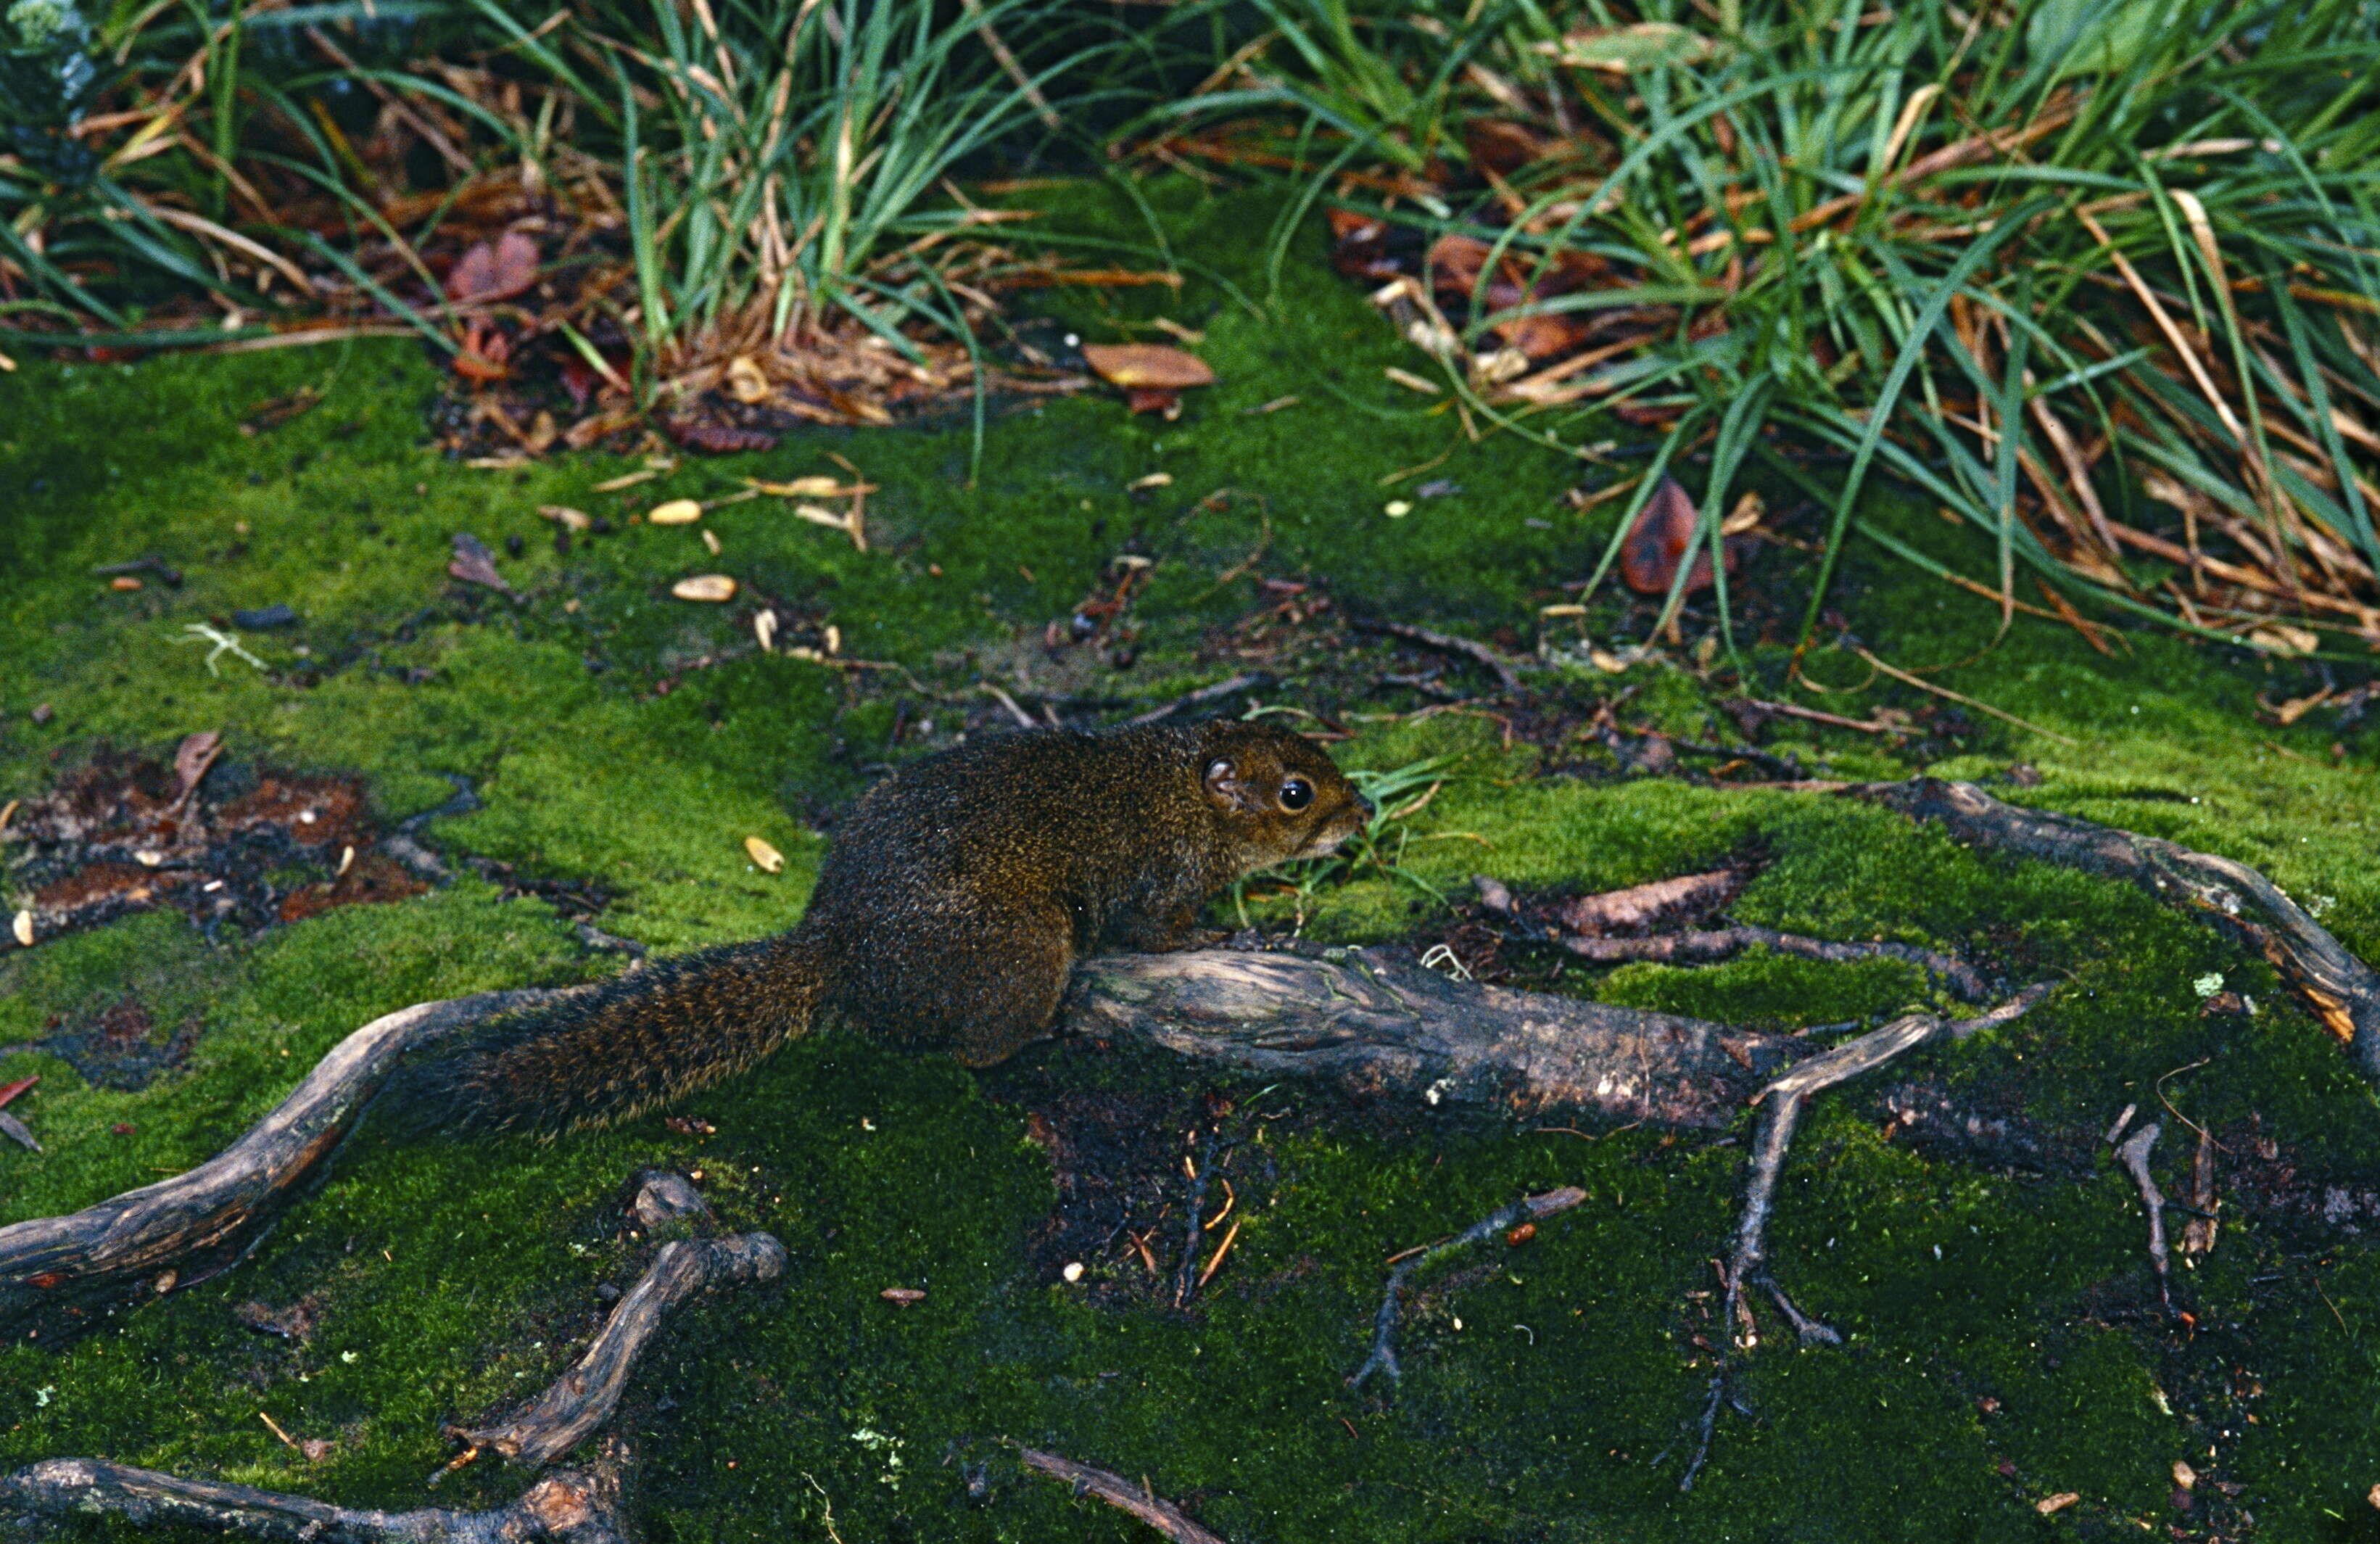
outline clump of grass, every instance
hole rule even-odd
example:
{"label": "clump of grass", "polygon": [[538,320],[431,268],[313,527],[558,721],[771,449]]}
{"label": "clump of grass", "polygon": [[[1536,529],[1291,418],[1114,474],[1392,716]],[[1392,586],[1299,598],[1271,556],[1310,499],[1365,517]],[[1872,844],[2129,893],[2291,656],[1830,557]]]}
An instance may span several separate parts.
{"label": "clump of grass", "polygon": [[[2326,631],[2380,646],[2380,344],[2373,150],[2380,19],[2350,1],[2216,7],[2175,0],[2030,0],[1981,9],[1736,0],[1715,10],[1650,3],[1633,13],[1594,0],[1563,38],[1527,42],[1513,13],[1475,12],[1460,103],[1466,135],[1508,150],[1413,187],[1342,180],[1342,204],[1420,229],[1429,241],[1425,281],[1408,288],[1415,337],[1441,353],[1474,411],[1572,452],[1609,432],[1609,408],[1660,432],[1659,454],[1625,513],[1633,518],[1669,466],[1708,456],[1697,543],[1714,550],[1730,501],[1755,468],[1812,494],[1827,512],[1802,639],[1806,645],[1847,538],[1864,530],[1895,553],[2015,610],[2020,563],[2058,593],[2285,654],[2315,651]],[[1978,577],[1861,518],[1861,496],[1877,475],[1894,478],[1990,541],[1994,570]],[[1310,138],[1352,152],[1378,142],[1356,130],[1352,57],[1304,85]]]}
{"label": "clump of grass", "polygon": [[[510,30],[516,51],[567,92],[616,174],[637,278],[632,329],[663,371],[755,347],[795,347],[808,336],[853,321],[914,363],[923,363],[903,328],[914,322],[965,337],[990,300],[967,282],[978,271],[948,261],[955,241],[1010,217],[969,205],[949,181],[960,168],[1061,124],[1046,89],[1103,46],[1047,0],[973,0],[953,8],[911,0],[761,0],[717,5],[617,4],[588,8],[564,38],[546,38],[522,26],[498,0],[479,0],[490,24]],[[1022,57],[1007,39],[1031,40]]]}
{"label": "clump of grass", "polygon": [[1285,898],[1293,901],[1297,928],[1318,905],[1324,891],[1369,877],[1408,884],[1434,902],[1444,903],[1445,894],[1402,863],[1412,835],[1410,819],[1431,802],[1447,780],[1455,757],[1436,755],[1388,769],[1348,769],[1344,774],[1374,808],[1366,824],[1336,851],[1325,857],[1294,860],[1234,884],[1232,899],[1242,926],[1249,925],[1246,906],[1253,884],[1259,898]]}
{"label": "clump of grass", "polygon": [[320,217],[296,202],[320,183],[361,184],[387,197],[406,191],[404,164],[419,140],[413,132],[381,134],[370,164],[355,144],[373,135],[383,103],[363,86],[408,51],[453,35],[458,7],[445,0],[344,0],[291,9],[119,5],[94,21],[71,0],[16,0],[0,18],[0,337],[38,340],[69,333],[81,342],[164,344],[249,337],[291,305],[319,312],[330,299],[298,261],[302,228]]}
{"label": "clump of grass", "polygon": [[533,15],[502,0],[361,0],[283,12],[250,6],[220,18],[156,5],[95,28],[66,0],[19,0],[0,30],[0,105],[11,122],[11,153],[0,158],[0,317],[33,325],[3,336],[152,344],[242,337],[273,326],[418,330],[475,386],[510,377],[540,338],[547,364],[577,359],[601,395],[575,444],[711,391],[832,422],[885,421],[887,400],[981,387],[978,328],[992,314],[1008,255],[982,238],[1024,213],[977,207],[953,180],[1021,158],[1065,126],[1057,109],[1095,94],[1116,30],[1052,0],[734,0],[682,6],[631,0]]}

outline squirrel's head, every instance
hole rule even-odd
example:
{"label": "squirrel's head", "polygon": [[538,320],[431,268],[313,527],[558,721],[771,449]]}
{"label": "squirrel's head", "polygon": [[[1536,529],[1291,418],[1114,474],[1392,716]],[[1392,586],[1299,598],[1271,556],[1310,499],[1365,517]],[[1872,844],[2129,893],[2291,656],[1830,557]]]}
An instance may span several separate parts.
{"label": "squirrel's head", "polygon": [[1200,732],[1200,777],[1203,793],[1233,848],[1238,869],[1246,873],[1288,859],[1327,854],[1363,828],[1373,810],[1321,748],[1294,733],[1264,723],[1218,720]]}

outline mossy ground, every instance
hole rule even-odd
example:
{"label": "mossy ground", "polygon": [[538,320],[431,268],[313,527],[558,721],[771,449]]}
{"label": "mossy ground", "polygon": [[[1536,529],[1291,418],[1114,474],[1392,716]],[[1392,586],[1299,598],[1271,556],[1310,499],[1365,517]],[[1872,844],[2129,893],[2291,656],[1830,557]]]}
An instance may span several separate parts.
{"label": "mossy ground", "polygon": [[[2174,1460],[2239,1486],[2262,1538],[2368,1537],[2380,1256],[2366,1236],[2238,1219],[2181,1287],[2194,1335],[2154,1314],[2138,1204],[2119,1174],[2015,1178],[1888,1141],[1860,1089],[1825,1100],[1798,1144],[1777,1222],[1779,1275],[1852,1337],[1842,1352],[1763,1346],[1701,1487],[1682,1498],[1674,1447],[1704,1386],[1689,1357],[1739,1189],[1742,1149],[1706,1138],[1375,1125],[1317,1092],[1273,1088],[1241,1127],[1270,1164],[1231,1260],[1188,1315],[1123,1291],[1143,1267],[1111,1247],[1071,1287],[1028,1247],[1054,1203],[1049,1161],[1027,1138],[1031,1089],[1151,1087],[1186,1125],[1198,1087],[1178,1070],[1064,1045],[990,1079],[825,1038],[689,1106],[715,1136],[643,1122],[553,1144],[395,1148],[367,1137],[244,1266],[74,1343],[0,1349],[0,1465],[80,1453],[390,1507],[420,1503],[445,1420],[476,1418],[556,1373],[635,1261],[610,1235],[605,1207],[639,1164],[698,1165],[728,1222],[773,1230],[793,1253],[786,1283],[692,1315],[635,1383],[659,1538],[821,1538],[867,1539],[1130,1539],[1137,1526],[1012,1469],[1003,1437],[1148,1478],[1232,1538],[1463,1540],[2126,1538],[2171,1524]],[[797,916],[830,815],[885,760],[895,715],[961,721],[975,675],[1013,669],[1126,548],[1156,559],[1130,671],[1069,665],[1068,691],[1158,701],[1231,665],[1202,648],[1258,604],[1257,576],[1320,581],[1342,607],[1525,638],[1609,530],[1556,500],[1581,469],[1506,436],[1479,442],[1379,374],[1402,347],[1306,250],[1263,316],[1210,282],[1073,301],[1062,318],[1088,337],[1130,338],[1158,310],[1201,328],[1221,379],[1172,425],[1091,395],[995,418],[974,480],[966,426],[796,437],[768,456],[699,461],[618,495],[590,491],[634,464],[596,456],[492,473],[423,450],[433,370],[410,345],[23,369],[0,380],[0,799],[33,795],[100,741],[152,749],[219,727],[234,758],[363,774],[385,819],[432,808],[467,774],[487,807],[430,828],[435,844],[614,891],[601,925],[666,949],[775,930]],[[1475,716],[1390,723],[1411,694],[1365,692],[1342,658],[1268,697],[1356,722],[1351,764],[1461,758],[1404,851],[1411,870],[1443,891],[1485,869],[1518,887],[1589,890],[1664,876],[1757,843],[1773,857],[1738,915],[1828,937],[1921,940],[2066,985],[2030,1020],[1909,1068],[2070,1133],[2164,1095],[2220,1135],[2262,1134],[2305,1173],[2360,1191],[2380,1183],[2380,1113],[2331,1043],[2255,962],[2133,894],[2064,872],[1980,859],[1935,832],[1810,796],[1566,774]],[[340,910],[216,948],[173,913],[133,918],[0,960],[0,1046],[131,994],[205,1028],[185,1068],[136,1093],[88,1088],[56,1057],[0,1054],[0,1078],[43,1074],[27,1112],[48,1151],[0,1150],[0,1221],[65,1210],[199,1161],[269,1106],[347,1029],[406,1002],[602,972],[548,906],[466,876],[415,901]],[[2309,676],[2146,633],[2109,661],[2069,629],[2023,618],[1995,649],[1985,604],[1855,553],[1840,608],[1869,645],[1946,683],[2076,743],[1976,717],[1941,771],[2042,770],[2034,801],[2231,854],[2332,905],[2326,920],[2367,958],[2380,952],[2369,745],[2335,759],[2319,711],[2285,731],[2257,724],[2255,694],[2298,695]],[[1927,991],[1908,970],[1753,958],[1702,971],[1628,967],[1592,986],[1611,1000],[1783,1027],[1890,1012]],[[1565,1183],[1592,1198],[1528,1244],[1426,1278],[1406,1326],[1402,1389],[1349,1392],[1389,1253],[1451,1232],[1523,1192]],[[631,525],[557,556],[538,505],[563,503],[620,521],[661,498],[826,470],[833,450],[875,481],[869,554],[764,499],[714,510],[715,561],[689,530]],[[841,633],[848,654],[906,665],[926,687],[753,654],[695,669],[739,639],[733,616],[668,599],[671,579],[720,567]],[[1160,201],[1182,253],[1258,292],[1266,202],[1172,188]],[[1682,652],[1616,680],[1585,666],[1543,689],[1580,706],[1638,685],[1621,717],[1732,739]],[[1373,938],[1443,922],[1418,888],[1375,878],[1317,894],[1309,931]],[[175,645],[184,624],[282,602],[299,627],[249,639],[272,673]],[[1911,770],[1873,740],[1786,725],[1769,747],[1856,776]],[[522,604],[444,578],[449,539],[467,529],[496,547]],[[1389,519],[1380,478],[1440,456],[1461,492]],[[311,1304],[320,1326],[303,1344],[260,1338],[232,1317],[249,1301]],[[185,570],[186,587],[115,593],[91,569],[149,551]],[[324,404],[254,438],[237,429],[249,407],[308,383]],[[2192,982],[2217,971],[2264,1007],[2253,1019],[2204,1018]],[[519,1481],[482,1465],[441,1493],[455,1503],[507,1495]],[[1791,554],[1772,548],[1744,583],[1792,600]],[[1888,681],[1828,707],[1930,706]],[[309,1465],[258,1414],[336,1447]],[[788,853],[780,877],[746,861],[747,833]],[[962,1473],[984,1461],[992,1499],[970,1507]],[[1569,628],[1609,639],[1621,618],[1609,607]],[[2030,1503],[2070,1489],[2083,1501],[2046,1520]]]}

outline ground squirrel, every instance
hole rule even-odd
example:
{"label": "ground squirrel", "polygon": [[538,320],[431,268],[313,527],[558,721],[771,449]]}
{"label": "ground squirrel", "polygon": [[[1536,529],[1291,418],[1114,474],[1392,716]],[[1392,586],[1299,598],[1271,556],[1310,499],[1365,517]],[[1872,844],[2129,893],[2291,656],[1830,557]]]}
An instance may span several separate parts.
{"label": "ground squirrel", "polygon": [[446,1048],[405,1080],[410,1123],[457,1130],[551,1132],[627,1115],[740,1071],[829,1017],[905,1049],[946,1051],[974,1068],[997,1063],[1050,1029],[1075,959],[1098,950],[1163,951],[1188,942],[1206,901],[1237,879],[1280,861],[1328,853],[1363,827],[1371,808],[1321,749],[1293,733],[1259,723],[1220,722],[1102,732],[1026,731],[966,743],[896,771],[860,798],[826,857],[806,914],[791,932],[659,961],[553,1004],[499,1021]]}

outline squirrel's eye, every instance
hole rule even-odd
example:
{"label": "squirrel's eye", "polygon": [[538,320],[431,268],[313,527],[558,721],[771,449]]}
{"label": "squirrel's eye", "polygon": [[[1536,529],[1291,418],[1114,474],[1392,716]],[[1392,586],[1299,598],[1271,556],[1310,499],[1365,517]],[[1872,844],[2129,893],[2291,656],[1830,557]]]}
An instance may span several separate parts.
{"label": "squirrel's eye", "polygon": [[1302,810],[1309,806],[1313,798],[1314,791],[1311,785],[1302,779],[1292,778],[1282,784],[1279,796],[1279,801],[1284,809],[1293,812]]}

